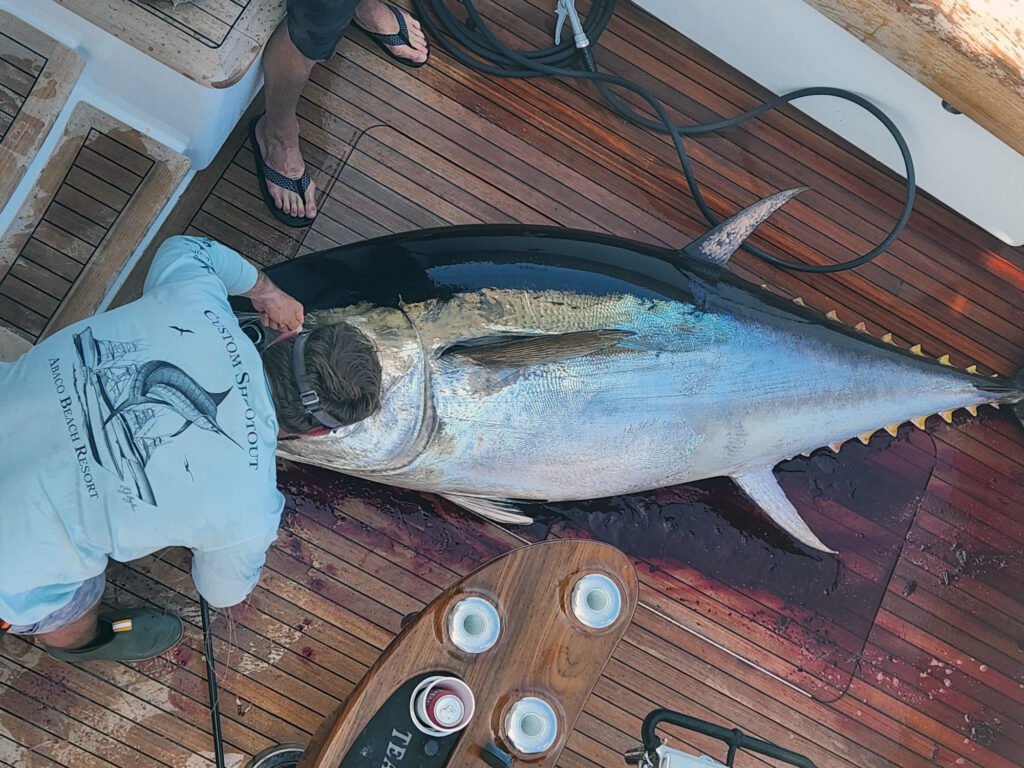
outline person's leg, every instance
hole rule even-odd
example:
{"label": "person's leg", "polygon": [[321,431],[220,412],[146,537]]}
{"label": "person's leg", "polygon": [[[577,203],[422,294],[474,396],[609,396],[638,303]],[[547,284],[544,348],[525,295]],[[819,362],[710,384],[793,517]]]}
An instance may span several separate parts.
{"label": "person's leg", "polygon": [[[361,29],[380,34],[392,35],[399,33],[399,25],[390,5],[380,0],[360,0],[355,10],[354,21]],[[419,22],[401,9],[397,9],[403,14],[407,27],[410,45],[392,45],[387,46],[393,55],[400,59],[405,59],[414,64],[420,64],[427,60],[429,52],[426,39]]]}
{"label": "person's leg", "polygon": [[34,636],[35,642],[54,658],[63,661],[108,660],[133,661],[146,659],[161,654],[175,645],[182,638],[183,626],[179,618],[165,612],[143,607],[116,610],[108,615],[100,612],[100,603],[105,583],[104,573],[81,583],[68,603],[32,625],[12,626],[7,630],[14,635]]}
{"label": "person's leg", "polygon": [[53,631],[40,633],[35,635],[36,642],[50,648],[65,650],[79,649],[93,644],[100,640],[100,628],[98,618],[100,610],[99,597],[96,603],[90,608],[80,618],[65,626]]}
{"label": "person's leg", "polygon": [[[262,60],[265,82],[265,114],[256,125],[255,132],[259,152],[267,166],[291,179],[301,178],[305,168],[299,145],[299,135],[296,109],[301,92],[316,62],[330,58],[354,17],[361,29],[380,34],[397,34],[399,24],[390,6],[379,0],[288,0],[286,17],[272,34],[265,48]],[[268,181],[267,186],[276,207],[290,216],[312,218],[316,216],[315,189],[311,181],[304,196]],[[401,10],[405,19],[410,45],[387,46],[394,56],[418,64],[427,60],[428,44],[418,22]]]}
{"label": "person's leg", "polygon": [[[316,62],[304,56],[291,40],[286,19],[282,21],[270,38],[264,51],[262,63],[265,79],[265,93],[266,113],[256,126],[256,137],[260,146],[253,151],[259,151],[269,167],[290,178],[299,178],[305,169],[299,146],[296,112],[299,96]],[[315,187],[311,181],[304,198],[295,192],[268,182],[268,188],[276,206],[288,215],[311,218],[316,216]]]}
{"label": "person's leg", "polygon": [[[256,151],[260,152],[266,166],[290,179],[300,179],[305,168],[299,145],[299,134],[296,110],[302,90],[316,62],[331,58],[351,21],[358,0],[288,0],[286,17],[272,34],[265,48],[262,60],[265,83],[265,114],[255,127]],[[311,219],[316,215],[315,188],[312,182],[303,195],[267,180],[267,187],[274,204],[288,216]]]}

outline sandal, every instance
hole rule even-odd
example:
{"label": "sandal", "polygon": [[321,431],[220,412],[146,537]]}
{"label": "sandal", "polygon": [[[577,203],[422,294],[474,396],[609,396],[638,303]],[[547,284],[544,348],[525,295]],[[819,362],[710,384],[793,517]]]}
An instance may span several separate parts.
{"label": "sandal", "polygon": [[115,614],[104,614],[99,617],[100,637],[89,646],[73,650],[53,648],[39,644],[52,658],[62,661],[75,662],[94,660],[120,661],[124,662],[144,660],[160,655],[176,645],[183,636],[183,624],[177,616],[145,607],[139,607],[120,611]]}
{"label": "sandal", "polygon": [[389,46],[397,46],[401,45],[412,47],[404,14],[400,9],[393,5],[388,5],[390,9],[394,14],[399,25],[399,33],[391,34],[378,33],[368,30],[353,20],[352,24],[362,31],[393,59],[402,65],[412,68],[418,68],[424,65],[427,61],[415,62],[405,57],[399,56],[392,52]]}
{"label": "sandal", "polygon": [[293,216],[286,213],[277,207],[268,187],[268,181],[286,190],[295,192],[306,202],[305,194],[311,182],[308,172],[304,170],[301,177],[294,179],[285,176],[267,165],[264,159],[256,137],[256,125],[263,116],[262,114],[250,120],[249,129],[249,136],[255,161],[256,173],[259,183],[261,194],[268,208],[279,221],[287,226],[294,228],[303,228],[311,225],[315,219],[302,216]]}

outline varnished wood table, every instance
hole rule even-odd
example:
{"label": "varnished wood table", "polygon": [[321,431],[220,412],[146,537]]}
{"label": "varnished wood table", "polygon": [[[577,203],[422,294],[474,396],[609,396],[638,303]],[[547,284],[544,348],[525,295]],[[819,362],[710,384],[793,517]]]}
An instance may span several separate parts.
{"label": "varnished wood table", "polygon": [[[506,753],[512,764],[540,768],[554,765],[581,710],[632,617],[637,602],[638,584],[632,565],[618,550],[604,544],[577,539],[539,543],[509,553],[478,569],[442,593],[402,630],[339,709],[326,719],[299,761],[299,768],[344,768],[392,766],[400,768],[483,766],[487,745],[495,745],[489,760],[492,765]],[[409,695],[416,682],[432,674],[449,675],[462,679],[475,692],[475,714],[463,730],[436,740],[416,730],[409,714]],[[550,704],[557,720],[557,732],[549,749],[530,755],[516,749],[505,730],[510,709],[525,698],[538,698]],[[497,608],[501,630],[493,646],[479,654],[459,650],[451,636],[450,611],[468,597],[481,598]],[[620,606],[616,619],[597,630],[578,620],[572,594],[581,577],[599,573],[617,587]],[[594,601],[601,608],[605,596]]]}

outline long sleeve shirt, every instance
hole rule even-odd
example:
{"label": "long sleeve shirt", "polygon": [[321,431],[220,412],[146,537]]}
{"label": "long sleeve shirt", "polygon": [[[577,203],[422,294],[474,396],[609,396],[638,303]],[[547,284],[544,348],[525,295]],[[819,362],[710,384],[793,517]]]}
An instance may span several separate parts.
{"label": "long sleeve shirt", "polygon": [[257,279],[256,269],[231,249],[204,238],[172,237],[159,248],[138,301],[73,324],[41,342],[13,363],[0,363],[0,618],[15,624],[32,624],[67,603],[82,582],[104,571],[109,558],[127,562],[168,546],[186,546],[194,551],[192,573],[199,592],[215,607],[239,603],[256,584],[268,547],[275,538],[284,501],[276,485],[274,451],[279,427],[259,354],[238,325],[226,297],[250,291]]}

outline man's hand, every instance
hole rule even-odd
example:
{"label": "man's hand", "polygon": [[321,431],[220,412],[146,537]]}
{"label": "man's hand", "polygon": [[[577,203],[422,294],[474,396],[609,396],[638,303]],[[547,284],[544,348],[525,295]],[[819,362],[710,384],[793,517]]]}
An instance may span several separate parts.
{"label": "man's hand", "polygon": [[264,273],[260,272],[256,283],[252,289],[243,295],[249,298],[259,314],[261,323],[267,327],[282,332],[297,332],[301,330],[304,320],[304,308],[299,302],[276,286]]}

